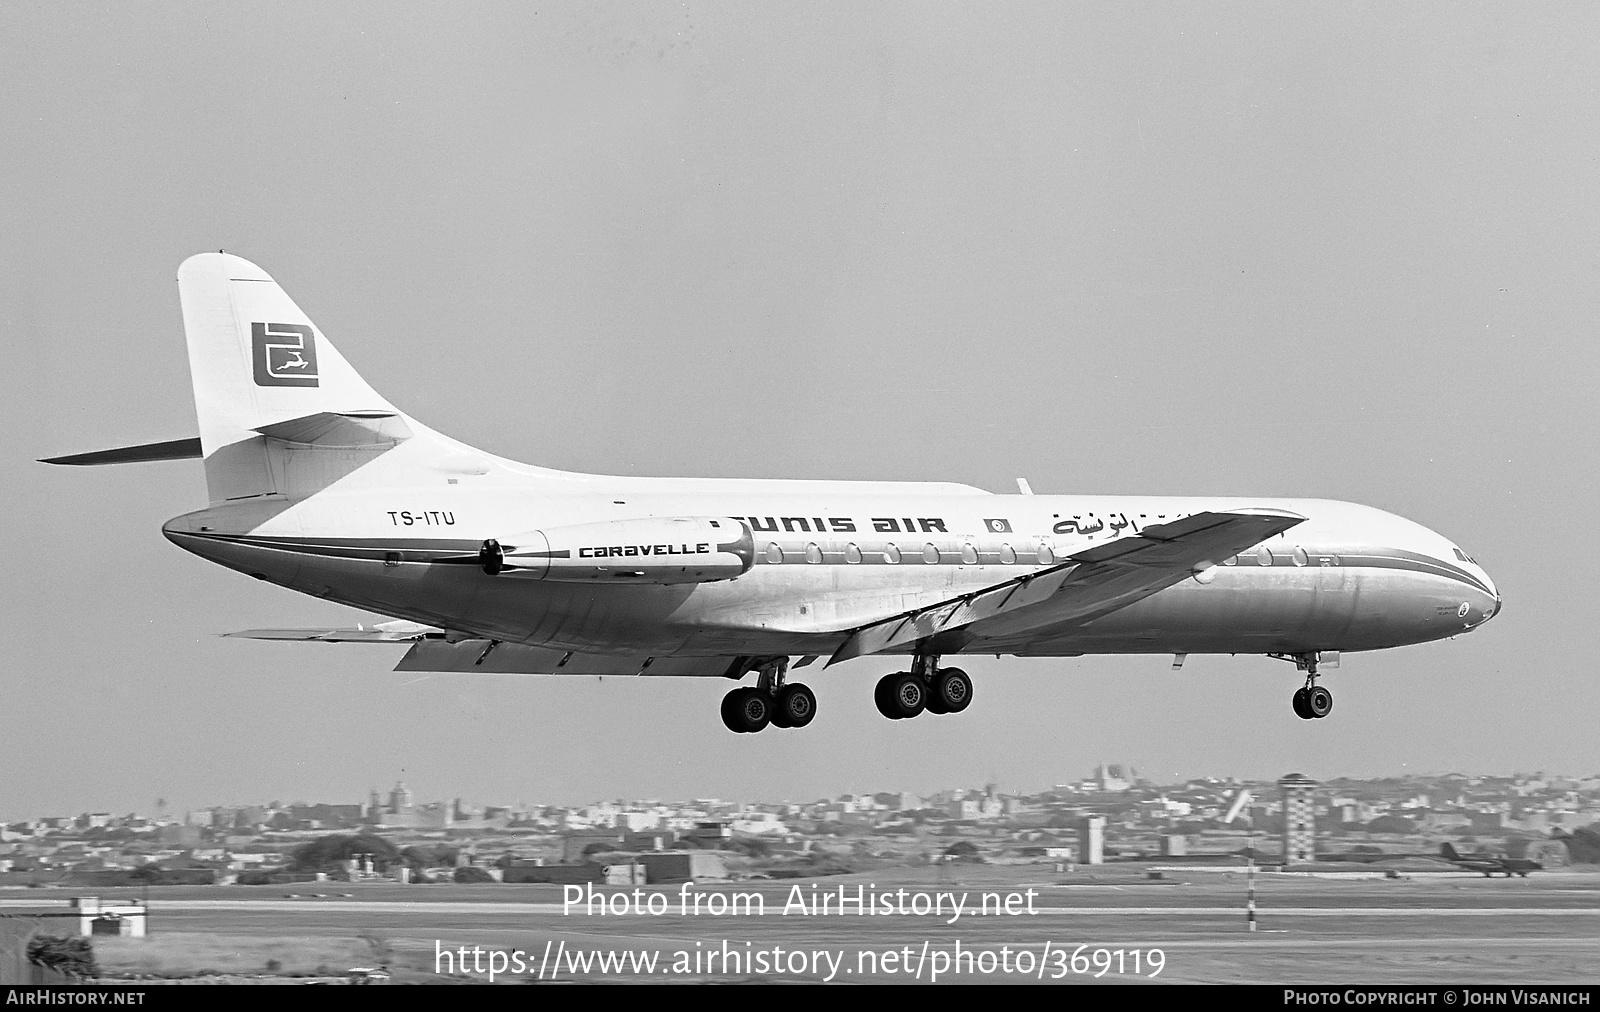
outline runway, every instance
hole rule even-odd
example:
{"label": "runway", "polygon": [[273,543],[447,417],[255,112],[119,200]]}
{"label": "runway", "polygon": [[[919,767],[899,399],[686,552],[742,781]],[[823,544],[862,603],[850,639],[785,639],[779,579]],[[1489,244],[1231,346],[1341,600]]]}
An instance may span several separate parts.
{"label": "runway", "polygon": [[[184,939],[232,945],[247,962],[253,947],[294,939],[380,942],[390,963],[412,979],[488,980],[489,959],[503,962],[495,981],[562,980],[922,982],[1232,982],[1286,984],[1560,984],[1600,982],[1600,874],[1540,874],[1524,880],[1416,876],[1399,880],[1257,876],[1255,931],[1246,917],[1246,881],[1239,874],[1195,872],[1151,881],[1132,869],[1042,877],[1037,867],[981,868],[942,878],[929,869],[898,869],[813,880],[603,888],[599,894],[622,914],[563,903],[562,887],[545,885],[405,886],[331,883],[286,887],[183,887],[149,890],[151,939],[180,948]],[[795,898],[862,895],[867,901],[813,914]],[[6,913],[47,898],[32,891],[0,899]],[[888,912],[868,913],[873,896],[887,896]]]}

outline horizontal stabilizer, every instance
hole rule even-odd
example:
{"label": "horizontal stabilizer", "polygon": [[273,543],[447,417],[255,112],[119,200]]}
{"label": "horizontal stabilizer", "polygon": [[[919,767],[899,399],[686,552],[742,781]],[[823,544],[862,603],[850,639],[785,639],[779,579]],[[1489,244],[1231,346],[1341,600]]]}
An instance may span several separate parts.
{"label": "horizontal stabilizer", "polygon": [[183,459],[198,459],[203,455],[200,437],[189,438],[48,458],[41,458],[41,462],[62,465],[93,465]]}
{"label": "horizontal stabilizer", "polygon": [[364,642],[385,643],[418,641],[427,636],[446,636],[439,628],[406,621],[393,621],[353,628],[253,629],[222,634],[227,637],[285,641],[349,642]]}
{"label": "horizontal stabilizer", "polygon": [[412,433],[404,418],[395,412],[374,410],[369,412],[320,412],[280,422],[259,426],[253,430],[265,436],[289,442],[327,447],[356,447],[389,446],[411,437]]}

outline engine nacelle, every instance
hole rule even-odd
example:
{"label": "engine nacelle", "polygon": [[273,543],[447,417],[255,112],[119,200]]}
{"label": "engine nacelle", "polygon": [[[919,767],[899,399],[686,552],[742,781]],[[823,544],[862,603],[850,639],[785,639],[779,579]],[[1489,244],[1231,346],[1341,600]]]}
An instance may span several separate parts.
{"label": "engine nacelle", "polygon": [[745,522],[728,518],[683,517],[675,518],[646,518],[565,526],[528,532],[507,538],[504,544],[494,539],[485,541],[478,558],[487,574],[512,573],[545,580],[580,582],[629,582],[659,584],[700,583],[733,579],[747,572],[754,563],[753,532]]}

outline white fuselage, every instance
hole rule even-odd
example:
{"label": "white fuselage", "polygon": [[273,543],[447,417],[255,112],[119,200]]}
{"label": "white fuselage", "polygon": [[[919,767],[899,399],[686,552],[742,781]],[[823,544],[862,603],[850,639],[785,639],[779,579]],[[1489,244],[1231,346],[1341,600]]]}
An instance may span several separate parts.
{"label": "white fuselage", "polygon": [[[1091,621],[1054,624],[1043,607],[993,620],[957,652],[1052,656],[1092,653],[1286,653],[1369,650],[1443,638],[1473,629],[1497,612],[1500,600],[1488,575],[1442,535],[1392,514],[1347,502],[1299,499],[996,495],[959,485],[574,477],[570,487],[499,482],[475,487],[471,477],[393,488],[329,489],[300,501],[267,499],[216,507],[174,519],[163,529],[176,544],[214,561],[312,595],[493,640],[585,651],[642,651],[660,655],[824,654],[838,647],[850,630],[1039,570],[1089,546],[1201,511],[1269,507],[1303,515],[1306,521],[1258,546]],[[578,584],[488,575],[476,566],[437,564],[475,552],[485,540],[528,530],[602,521],[675,516],[723,517],[750,525],[755,564],[738,578],[686,585]]]}

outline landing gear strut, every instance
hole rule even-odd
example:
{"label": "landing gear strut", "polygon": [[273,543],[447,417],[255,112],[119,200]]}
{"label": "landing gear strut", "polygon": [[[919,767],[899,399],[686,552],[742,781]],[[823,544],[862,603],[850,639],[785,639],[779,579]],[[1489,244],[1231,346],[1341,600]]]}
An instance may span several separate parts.
{"label": "landing gear strut", "polygon": [[891,720],[908,719],[925,712],[940,714],[962,712],[970,703],[973,691],[972,682],[966,673],[958,668],[938,668],[937,657],[930,655],[916,655],[911,671],[891,673],[879,680],[874,690],[874,701],[880,713]]}
{"label": "landing gear strut", "polygon": [[1298,669],[1306,672],[1306,681],[1304,686],[1296,691],[1292,698],[1292,707],[1296,715],[1304,719],[1319,719],[1327,716],[1333,708],[1333,695],[1327,688],[1316,684],[1319,655],[1316,651],[1297,654],[1271,654],[1275,658],[1294,661]]}
{"label": "landing gear strut", "polygon": [[756,733],[768,727],[797,728],[807,726],[815,716],[817,705],[814,693],[804,684],[784,682],[789,658],[782,657],[771,661],[761,668],[756,685],[738,687],[726,694],[721,704],[721,715],[724,725],[736,733]]}

